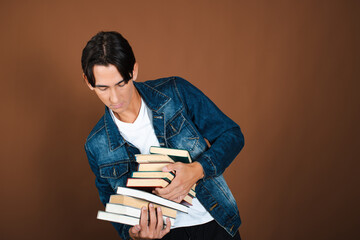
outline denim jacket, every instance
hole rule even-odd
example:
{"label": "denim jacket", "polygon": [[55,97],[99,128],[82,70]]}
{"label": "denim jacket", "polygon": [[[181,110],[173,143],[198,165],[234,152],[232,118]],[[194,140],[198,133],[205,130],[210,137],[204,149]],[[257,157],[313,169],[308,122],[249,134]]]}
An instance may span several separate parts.
{"label": "denim jacket", "polygon": [[[204,176],[198,183],[196,188],[197,198],[201,203],[214,218],[229,234],[234,235],[240,226],[241,222],[236,202],[225,181],[222,174],[238,154],[244,145],[244,138],[239,126],[229,118],[207,97],[198,89],[184,79],[177,77],[170,77],[144,82],[133,82],[136,88],[147,105],[152,112],[155,133],[161,146],[188,150],[193,160],[198,162],[203,166]],[[105,205],[109,200],[110,195],[115,194],[118,186],[126,186],[126,180],[137,167],[134,156],[140,151],[122,137],[111,117],[110,111],[106,106],[105,113],[90,133],[85,144],[85,150],[92,170],[96,177],[95,181],[100,197],[101,202]],[[112,223],[123,239],[129,239],[129,230],[130,226],[116,223]],[[204,138],[211,144],[209,148]]]}

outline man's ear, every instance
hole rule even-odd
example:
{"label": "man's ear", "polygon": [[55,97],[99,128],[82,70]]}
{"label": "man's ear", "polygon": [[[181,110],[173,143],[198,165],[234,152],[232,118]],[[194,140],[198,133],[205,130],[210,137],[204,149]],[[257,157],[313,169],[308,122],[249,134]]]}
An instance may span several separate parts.
{"label": "man's ear", "polygon": [[134,65],[133,72],[132,76],[133,74],[132,80],[135,81],[136,81],[138,74],[138,63],[136,62]]}
{"label": "man's ear", "polygon": [[83,78],[85,82],[90,89],[90,90],[94,90],[94,86],[93,88],[87,79],[85,74],[83,72]]}

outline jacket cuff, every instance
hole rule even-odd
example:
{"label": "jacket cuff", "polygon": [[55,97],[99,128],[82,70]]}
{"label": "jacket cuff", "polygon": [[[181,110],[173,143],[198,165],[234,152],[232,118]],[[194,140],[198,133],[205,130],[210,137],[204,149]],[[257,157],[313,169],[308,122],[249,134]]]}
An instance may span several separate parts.
{"label": "jacket cuff", "polygon": [[206,155],[203,155],[196,160],[196,161],[200,163],[202,167],[204,172],[204,176],[203,178],[204,180],[210,177],[216,176],[216,168],[212,161],[211,161],[210,157]]}

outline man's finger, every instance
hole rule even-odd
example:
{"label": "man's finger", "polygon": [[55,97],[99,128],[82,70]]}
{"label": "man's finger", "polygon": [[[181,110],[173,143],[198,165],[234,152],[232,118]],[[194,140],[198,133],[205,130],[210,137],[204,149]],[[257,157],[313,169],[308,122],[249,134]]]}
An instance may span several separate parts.
{"label": "man's finger", "polygon": [[161,207],[158,207],[157,210],[157,221],[156,230],[159,234],[163,228],[163,217]]}
{"label": "man's finger", "polygon": [[141,229],[139,225],[134,225],[136,226],[131,227],[130,231],[134,234],[138,234],[140,230]]}
{"label": "man's finger", "polygon": [[177,197],[176,201],[181,202],[185,197],[186,196],[182,195],[178,197]]}
{"label": "man's finger", "polygon": [[171,225],[170,219],[168,218],[166,218],[166,228],[165,228],[162,230],[161,230],[160,234],[161,232],[161,238],[168,233],[169,233]]}
{"label": "man's finger", "polygon": [[182,164],[184,163],[177,162],[175,163],[169,164],[164,167],[163,167],[162,171],[167,172],[175,171],[180,169],[181,168],[181,164]]}
{"label": "man's finger", "polygon": [[158,195],[166,195],[170,193],[172,189],[171,185],[170,187],[171,183],[170,182],[170,184],[164,188],[155,188],[153,192]]}
{"label": "man's finger", "polygon": [[136,239],[140,236],[139,235],[141,229],[139,225],[136,225],[132,227],[129,229],[129,234],[133,240],[135,237]]}
{"label": "man's finger", "polygon": [[150,231],[153,231],[155,229],[157,221],[157,218],[156,214],[155,209],[152,203],[150,203],[149,206],[149,227]]}
{"label": "man's finger", "polygon": [[154,191],[154,193],[165,198],[169,199],[169,197],[171,197],[175,195],[178,195],[179,191],[181,191],[181,187],[175,177],[173,181],[167,186],[163,188],[156,188]]}
{"label": "man's finger", "polygon": [[154,191],[155,194],[162,197],[167,199],[172,200],[180,194],[181,194],[177,188],[175,187],[169,187],[171,184],[165,188],[168,188],[166,189],[159,189]]}
{"label": "man's finger", "polygon": [[176,163],[165,165],[167,166],[163,167],[162,171],[165,172],[172,172],[176,175],[179,172],[183,171],[185,168],[187,164],[185,164],[181,162],[176,162]]}
{"label": "man's finger", "polygon": [[188,192],[185,187],[183,183],[178,179],[175,177],[173,181],[166,187],[162,189],[159,189],[158,194],[159,195],[165,198],[170,199],[174,199],[180,196],[181,195],[186,195]]}
{"label": "man's finger", "polygon": [[146,229],[146,228],[148,225],[148,212],[146,207],[142,207],[141,209],[140,224],[140,228],[145,229]]}
{"label": "man's finger", "polygon": [[179,197],[182,196],[187,196],[185,195],[189,193],[188,192],[184,187],[184,186],[180,184],[176,181],[174,179],[174,181],[167,186],[167,187],[154,190],[153,193],[164,198],[174,201]]}

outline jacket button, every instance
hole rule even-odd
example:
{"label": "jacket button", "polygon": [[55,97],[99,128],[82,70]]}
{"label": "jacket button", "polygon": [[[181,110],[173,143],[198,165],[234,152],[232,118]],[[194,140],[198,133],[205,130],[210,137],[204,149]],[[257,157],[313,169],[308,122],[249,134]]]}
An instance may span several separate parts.
{"label": "jacket button", "polygon": [[219,203],[215,203],[210,209],[211,212],[218,204]]}

